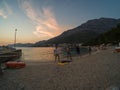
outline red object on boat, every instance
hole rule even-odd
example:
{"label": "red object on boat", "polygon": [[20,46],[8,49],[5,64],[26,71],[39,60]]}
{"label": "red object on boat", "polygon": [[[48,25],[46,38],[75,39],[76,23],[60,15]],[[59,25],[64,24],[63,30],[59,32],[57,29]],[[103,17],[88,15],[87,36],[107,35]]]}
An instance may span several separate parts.
{"label": "red object on boat", "polygon": [[6,66],[9,68],[22,68],[26,66],[27,65],[23,62],[10,61],[8,62],[6,62]]}
{"label": "red object on boat", "polygon": [[120,52],[120,49],[116,49],[117,52]]}
{"label": "red object on boat", "polygon": [[115,48],[116,52],[120,52],[120,47],[117,47]]}

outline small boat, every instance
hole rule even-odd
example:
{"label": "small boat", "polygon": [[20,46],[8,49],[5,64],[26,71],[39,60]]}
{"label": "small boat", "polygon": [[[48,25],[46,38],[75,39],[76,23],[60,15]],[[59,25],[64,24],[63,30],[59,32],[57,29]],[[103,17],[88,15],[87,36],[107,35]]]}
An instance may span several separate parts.
{"label": "small boat", "polygon": [[6,62],[7,69],[8,68],[14,68],[12,69],[19,68],[23,68],[27,65],[23,62],[11,61],[10,61]]}
{"label": "small boat", "polygon": [[120,52],[120,47],[115,47],[115,51],[117,52]]}
{"label": "small boat", "polygon": [[6,47],[8,48],[6,50],[5,47],[2,47],[2,50],[0,47],[0,60],[1,64],[3,62],[14,60],[20,58],[22,55],[22,50],[20,49],[10,48]]}

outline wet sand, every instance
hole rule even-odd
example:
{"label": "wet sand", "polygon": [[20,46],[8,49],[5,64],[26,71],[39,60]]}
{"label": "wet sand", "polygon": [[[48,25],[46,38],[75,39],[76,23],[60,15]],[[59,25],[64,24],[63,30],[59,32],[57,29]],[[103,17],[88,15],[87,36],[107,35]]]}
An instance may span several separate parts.
{"label": "wet sand", "polygon": [[7,69],[4,71],[4,75],[1,75],[0,78],[0,90],[111,90],[114,88],[119,88],[120,86],[120,54],[118,53],[113,53],[113,49],[109,49],[105,50],[101,50],[101,51],[96,53],[92,53],[92,55],[88,55],[79,57],[74,57],[73,61],[65,65],[58,65],[58,64],[54,62],[44,63],[26,62],[26,67],[21,69]]}

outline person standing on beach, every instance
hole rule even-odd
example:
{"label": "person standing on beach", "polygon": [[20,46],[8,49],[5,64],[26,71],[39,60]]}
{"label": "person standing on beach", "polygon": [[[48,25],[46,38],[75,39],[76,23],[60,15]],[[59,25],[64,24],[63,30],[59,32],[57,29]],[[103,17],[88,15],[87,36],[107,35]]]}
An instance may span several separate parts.
{"label": "person standing on beach", "polygon": [[3,75],[2,67],[1,66],[1,61],[0,63],[0,75]]}
{"label": "person standing on beach", "polygon": [[91,54],[91,52],[92,50],[90,46],[88,46],[88,51],[90,56]]}
{"label": "person standing on beach", "polygon": [[55,62],[58,60],[59,63],[60,61],[60,54],[59,56],[60,52],[60,50],[59,52],[57,45],[54,50]]}
{"label": "person standing on beach", "polygon": [[69,59],[72,60],[72,57],[70,48],[69,46],[66,48],[67,56],[68,61]]}
{"label": "person standing on beach", "polygon": [[79,56],[80,54],[80,49],[79,45],[76,45],[76,51]]}

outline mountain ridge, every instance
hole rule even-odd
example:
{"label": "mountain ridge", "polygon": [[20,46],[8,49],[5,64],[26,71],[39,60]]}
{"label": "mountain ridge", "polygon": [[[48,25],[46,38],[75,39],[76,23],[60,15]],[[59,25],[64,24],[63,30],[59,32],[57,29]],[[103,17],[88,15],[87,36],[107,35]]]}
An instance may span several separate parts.
{"label": "mountain ridge", "polygon": [[120,24],[120,19],[109,18],[105,18],[103,17],[101,18],[88,20],[88,21],[84,23],[79,26],[72,29],[67,30],[65,31],[61,34],[53,38],[49,39],[45,41],[44,42],[40,41],[34,44],[34,46],[41,46],[41,44],[43,45],[50,44],[54,44],[69,43],[83,43],[88,41],[94,38],[95,38],[102,33],[104,33],[111,29],[111,28],[115,28],[116,27],[119,22]]}

